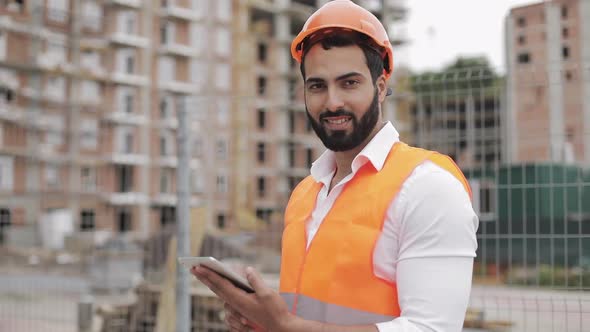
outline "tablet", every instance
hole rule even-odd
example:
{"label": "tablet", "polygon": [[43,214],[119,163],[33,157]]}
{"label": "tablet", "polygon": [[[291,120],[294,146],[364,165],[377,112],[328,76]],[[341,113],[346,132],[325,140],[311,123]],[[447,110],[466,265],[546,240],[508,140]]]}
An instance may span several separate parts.
{"label": "tablet", "polygon": [[204,266],[216,272],[227,279],[233,284],[237,287],[249,293],[254,293],[254,291],[245,278],[230,269],[230,268],[213,257],[179,257],[178,260],[180,264],[181,264],[190,270],[192,267],[200,265]]}

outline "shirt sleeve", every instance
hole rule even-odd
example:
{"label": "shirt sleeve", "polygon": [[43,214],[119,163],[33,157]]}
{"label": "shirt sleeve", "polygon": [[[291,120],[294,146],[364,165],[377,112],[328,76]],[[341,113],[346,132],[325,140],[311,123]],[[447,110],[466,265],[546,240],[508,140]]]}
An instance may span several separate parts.
{"label": "shirt sleeve", "polygon": [[461,331],[469,299],[473,264],[477,243],[475,234],[478,226],[478,219],[472,207],[470,199],[462,184],[451,174],[431,162],[418,167],[406,182],[390,209],[399,223],[398,235],[399,243],[395,271],[401,315],[392,321],[376,324],[380,332],[390,332]]}

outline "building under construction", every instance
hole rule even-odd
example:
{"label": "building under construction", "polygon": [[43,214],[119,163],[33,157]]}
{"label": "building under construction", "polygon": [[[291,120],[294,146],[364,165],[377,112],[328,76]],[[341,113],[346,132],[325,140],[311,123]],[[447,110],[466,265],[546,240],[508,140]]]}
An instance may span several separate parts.
{"label": "building under construction", "polygon": [[590,165],[590,91],[590,71],[587,66],[590,56],[590,2],[583,0],[552,0],[513,8],[506,18],[505,27],[506,62],[507,66],[507,90],[504,137],[504,159],[510,162],[562,162],[572,165]]}
{"label": "building under construction", "polygon": [[[0,2],[0,196],[0,240],[18,245],[41,245],[57,248],[62,246],[63,234],[80,231],[105,231],[141,239],[148,238],[176,220],[177,111],[184,106],[190,113],[192,209],[204,208],[204,217],[209,228],[233,231],[256,228],[280,229],[281,215],[291,190],[297,182],[308,174],[310,164],[324,150],[306,120],[299,69],[290,56],[290,43],[310,14],[325,1],[303,0],[164,0],[158,1],[120,0],[24,0]],[[372,1],[357,1],[375,13],[388,29],[394,46],[404,43],[403,25],[406,12],[402,0]],[[386,119],[398,120],[403,136],[403,117],[394,104],[404,98],[391,98],[384,107]]]}

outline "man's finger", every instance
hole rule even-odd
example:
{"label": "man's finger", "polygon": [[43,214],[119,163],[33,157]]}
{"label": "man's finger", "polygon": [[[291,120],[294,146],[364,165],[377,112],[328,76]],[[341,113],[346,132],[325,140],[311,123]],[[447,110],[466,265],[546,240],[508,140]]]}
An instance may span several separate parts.
{"label": "man's finger", "polygon": [[215,272],[205,267],[198,267],[197,272],[201,277],[198,279],[207,284],[208,288],[212,288],[212,287],[221,292],[225,292],[225,290],[237,288],[232,284],[226,278],[222,277]]}
{"label": "man's finger", "polygon": [[220,288],[208,279],[205,277],[201,279],[198,279],[208,288],[221,299],[225,301],[223,292],[220,289]]}
{"label": "man's finger", "polygon": [[247,267],[245,271],[246,271],[246,277],[248,281],[252,287],[257,295],[260,291],[264,291],[268,288],[267,287],[265,283],[259,274],[251,267]]}
{"label": "man's finger", "polygon": [[240,319],[238,319],[234,316],[231,316],[227,317],[226,322],[232,331],[250,331],[252,330],[251,326],[242,323]]}
{"label": "man's finger", "polygon": [[228,279],[205,267],[199,265],[195,270],[201,281],[222,300],[227,303],[231,303],[237,307],[243,307],[253,304],[249,294],[233,285]]}
{"label": "man's finger", "polygon": [[231,317],[231,318],[239,321],[242,325],[247,326],[252,324],[251,322],[236,310],[229,305],[230,304],[224,303],[224,308],[226,312],[227,317]]}
{"label": "man's finger", "polygon": [[202,273],[210,282],[214,284],[220,288],[229,289],[234,289],[232,288],[238,289],[226,278],[221,276],[217,273],[205,267],[199,267],[198,271]]}
{"label": "man's finger", "polygon": [[238,320],[241,324],[245,324],[243,321],[243,316],[240,314],[235,310],[230,309],[226,309],[226,316],[236,320],[237,322]]}
{"label": "man's finger", "polygon": [[229,302],[228,300],[236,297],[235,291],[237,288],[232,284],[224,278],[218,275],[214,272],[207,270],[205,271],[200,271],[201,275],[198,279],[222,300],[225,302]]}
{"label": "man's finger", "polygon": [[228,315],[226,318],[226,323],[231,327],[235,329],[245,329],[248,327],[242,323],[239,318],[236,317],[232,315]]}
{"label": "man's finger", "polygon": [[246,270],[247,279],[250,284],[255,292],[254,294],[258,300],[264,303],[268,304],[268,301],[270,301],[274,292],[271,288],[268,287],[260,275],[251,267],[247,267]]}

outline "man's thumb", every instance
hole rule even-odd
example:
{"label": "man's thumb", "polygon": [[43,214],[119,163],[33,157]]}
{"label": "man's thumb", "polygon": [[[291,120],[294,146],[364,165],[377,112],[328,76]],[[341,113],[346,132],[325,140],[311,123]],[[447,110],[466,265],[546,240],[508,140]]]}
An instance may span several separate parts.
{"label": "man's thumb", "polygon": [[260,275],[256,272],[254,268],[250,267],[245,268],[246,276],[246,277],[249,283],[257,294],[260,290],[261,291],[266,288],[266,286],[263,280]]}

